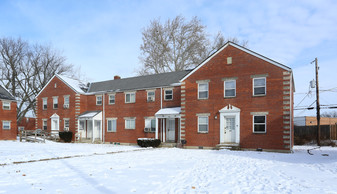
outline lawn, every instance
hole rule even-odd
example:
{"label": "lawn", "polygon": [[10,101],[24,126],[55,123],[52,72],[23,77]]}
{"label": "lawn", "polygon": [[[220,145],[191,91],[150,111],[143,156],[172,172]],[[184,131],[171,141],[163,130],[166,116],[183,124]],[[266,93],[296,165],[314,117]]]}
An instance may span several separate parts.
{"label": "lawn", "polygon": [[171,148],[146,149],[133,146],[124,146],[116,145],[57,143],[52,142],[42,143],[30,143],[14,141],[0,141],[0,193],[337,193],[337,148],[323,147],[312,151],[313,155],[307,154],[307,149],[314,148],[307,146],[295,146],[293,154],[241,151],[217,150],[198,150]]}

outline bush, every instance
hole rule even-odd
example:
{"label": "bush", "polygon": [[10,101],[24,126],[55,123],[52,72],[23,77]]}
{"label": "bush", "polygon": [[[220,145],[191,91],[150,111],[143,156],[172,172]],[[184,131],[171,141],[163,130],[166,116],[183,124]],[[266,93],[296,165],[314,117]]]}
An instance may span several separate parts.
{"label": "bush", "polygon": [[71,131],[67,131],[65,132],[59,132],[59,135],[60,139],[64,141],[65,142],[71,142],[73,133]]}
{"label": "bush", "polygon": [[162,142],[158,139],[150,138],[140,138],[137,140],[137,144],[141,147],[158,147],[161,143]]}

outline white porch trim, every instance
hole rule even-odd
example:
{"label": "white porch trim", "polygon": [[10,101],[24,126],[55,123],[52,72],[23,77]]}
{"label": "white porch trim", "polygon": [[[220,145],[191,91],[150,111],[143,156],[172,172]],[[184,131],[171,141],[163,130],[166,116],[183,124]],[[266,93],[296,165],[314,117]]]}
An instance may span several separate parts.
{"label": "white porch trim", "polygon": [[[238,108],[229,104],[220,110],[219,109],[220,115],[220,144],[223,143],[235,143],[239,144],[240,142],[240,111],[242,111]],[[227,117],[234,117],[235,119],[235,142],[225,142],[225,118]]]}

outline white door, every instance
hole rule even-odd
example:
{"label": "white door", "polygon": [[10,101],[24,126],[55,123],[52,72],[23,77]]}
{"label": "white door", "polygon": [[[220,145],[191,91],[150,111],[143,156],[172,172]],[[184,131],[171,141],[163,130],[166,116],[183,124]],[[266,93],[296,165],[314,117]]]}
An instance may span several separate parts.
{"label": "white door", "polygon": [[52,120],[51,124],[52,122],[51,130],[56,131],[57,130],[58,132],[59,128],[59,119],[52,119]]}
{"label": "white door", "polygon": [[175,119],[168,119],[166,130],[167,135],[166,137],[166,141],[175,141]]}
{"label": "white door", "polygon": [[224,125],[225,123],[224,128],[225,126],[224,133],[225,133],[224,136],[224,141],[227,143],[234,143],[236,138],[236,126],[235,117],[225,117],[224,120]]}
{"label": "white door", "polygon": [[101,133],[101,121],[94,121],[95,126],[94,127],[95,131],[94,135],[95,134],[94,138],[96,139],[100,139]]}

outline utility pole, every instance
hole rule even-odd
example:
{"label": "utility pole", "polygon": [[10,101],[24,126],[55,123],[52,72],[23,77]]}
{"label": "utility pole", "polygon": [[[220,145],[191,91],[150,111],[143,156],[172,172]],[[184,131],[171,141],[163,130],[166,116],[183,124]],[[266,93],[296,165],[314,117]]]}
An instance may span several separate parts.
{"label": "utility pole", "polygon": [[318,72],[319,68],[318,65],[318,61],[316,57],[315,60],[312,62],[315,62],[316,76],[316,103],[317,119],[317,146],[320,146],[320,111],[319,94],[319,89]]}

